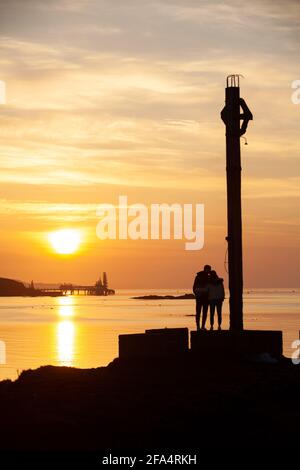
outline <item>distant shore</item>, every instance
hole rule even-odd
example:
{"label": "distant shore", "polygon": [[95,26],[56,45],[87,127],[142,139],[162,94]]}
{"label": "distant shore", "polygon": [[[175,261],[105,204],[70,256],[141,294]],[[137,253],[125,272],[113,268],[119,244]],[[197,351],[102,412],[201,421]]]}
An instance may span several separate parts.
{"label": "distant shore", "polygon": [[0,278],[0,297],[43,297],[47,296],[53,297],[62,296],[63,292],[60,290],[50,290],[44,291],[40,289],[36,289],[31,281],[31,285],[27,288],[22,282],[11,279],[5,278]]}
{"label": "distant shore", "polygon": [[185,300],[190,299],[194,299],[195,297],[193,293],[184,293],[186,294],[178,295],[179,296],[171,295],[153,295],[155,294],[145,295],[141,296],[131,297],[132,299],[141,300],[169,300],[180,299]]}

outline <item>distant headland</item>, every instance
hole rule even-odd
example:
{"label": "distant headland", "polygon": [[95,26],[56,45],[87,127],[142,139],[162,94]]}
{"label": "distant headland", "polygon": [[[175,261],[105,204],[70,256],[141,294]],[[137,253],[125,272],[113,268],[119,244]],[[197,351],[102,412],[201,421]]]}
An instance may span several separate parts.
{"label": "distant headland", "polygon": [[187,293],[180,295],[176,296],[172,295],[156,295],[152,294],[148,295],[133,297],[132,296],[133,299],[144,300],[176,300],[181,299],[183,300],[194,299],[195,297],[193,293]]}
{"label": "distant headland", "polygon": [[70,283],[66,283],[62,284],[58,287],[44,288],[36,288],[32,280],[29,286],[27,286],[23,282],[12,279],[0,277],[0,297],[10,297],[14,296],[29,297],[47,296],[56,297],[66,295],[71,295],[83,293],[85,295],[107,296],[115,294],[115,290],[108,287],[108,280],[106,272],[103,273],[103,279],[101,275],[94,285],[77,285]]}
{"label": "distant headland", "polygon": [[0,278],[0,297],[9,296],[26,296],[30,297],[43,296],[57,296],[62,295],[60,291],[50,290],[45,292],[44,290],[35,288],[33,282],[31,282],[30,286],[26,287],[24,283],[16,280],[5,278]]}

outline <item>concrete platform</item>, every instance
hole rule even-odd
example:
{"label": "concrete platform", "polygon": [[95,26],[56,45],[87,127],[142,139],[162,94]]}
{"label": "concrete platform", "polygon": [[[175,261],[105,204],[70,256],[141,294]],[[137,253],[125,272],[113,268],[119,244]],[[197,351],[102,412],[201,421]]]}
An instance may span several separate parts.
{"label": "concrete platform", "polygon": [[191,350],[196,353],[216,355],[223,354],[235,354],[235,340],[231,332],[227,330],[217,331],[213,331],[201,330],[199,331],[191,331]]}
{"label": "concrete platform", "polygon": [[[191,331],[191,352],[205,357],[236,356],[244,357],[264,354],[268,354],[272,357],[276,358],[280,358],[283,352],[282,335],[282,331],[244,330],[240,332],[235,332],[227,330],[217,331],[201,330],[201,331]],[[188,343],[188,328],[166,328],[164,329],[151,329],[147,330],[143,333],[137,334],[119,335],[119,358],[125,358],[170,357],[185,353],[189,350]]]}
{"label": "concrete platform", "polygon": [[282,331],[244,330],[240,332],[235,332],[226,330],[218,331],[200,330],[202,331],[191,331],[191,352],[203,355],[208,354],[213,356],[221,354],[226,355],[250,356],[262,354],[268,354],[275,358],[280,358],[283,352]]}
{"label": "concrete platform", "polygon": [[119,335],[119,358],[155,357],[168,357],[177,355],[188,351],[188,328],[166,328],[164,329],[158,329],[146,330],[146,332],[141,334],[137,334]]}

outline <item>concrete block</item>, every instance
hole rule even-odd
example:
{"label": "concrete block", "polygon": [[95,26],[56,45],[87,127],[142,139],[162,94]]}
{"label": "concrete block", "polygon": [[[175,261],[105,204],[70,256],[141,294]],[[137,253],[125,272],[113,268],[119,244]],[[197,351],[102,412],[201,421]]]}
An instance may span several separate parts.
{"label": "concrete block", "polygon": [[245,330],[238,332],[225,330],[219,331],[210,331],[203,330],[199,331],[191,331],[191,348],[192,352],[210,356],[232,354],[240,356],[255,355],[266,353],[273,357],[278,358],[282,356],[283,349],[282,340],[282,331]]}
{"label": "concrete block", "polygon": [[142,334],[137,334],[119,335],[119,358],[126,358],[151,357],[168,357],[188,351],[188,331],[187,327],[182,329],[172,329],[150,330],[146,330],[146,332]]}
{"label": "concrete block", "polygon": [[191,331],[191,350],[196,353],[207,354],[211,356],[223,354],[233,354],[235,351],[235,341],[233,336],[231,332],[227,330],[218,331],[201,330],[199,331]]}
{"label": "concrete block", "polygon": [[236,351],[240,354],[249,355],[253,355],[267,353],[276,358],[280,358],[283,353],[283,344],[282,333],[281,331],[259,330],[245,330],[235,333]]}
{"label": "concrete block", "polygon": [[167,344],[170,351],[179,352],[187,351],[189,347],[189,332],[188,328],[166,328],[162,329],[148,329],[144,332],[147,334],[156,335],[161,335],[161,341]]}

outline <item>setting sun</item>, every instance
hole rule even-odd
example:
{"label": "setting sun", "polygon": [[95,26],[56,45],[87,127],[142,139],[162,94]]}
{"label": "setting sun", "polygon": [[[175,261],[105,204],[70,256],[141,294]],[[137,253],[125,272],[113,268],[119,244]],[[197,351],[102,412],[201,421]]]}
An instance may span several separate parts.
{"label": "setting sun", "polygon": [[49,234],[48,238],[52,247],[56,253],[61,254],[71,254],[75,253],[78,249],[80,245],[81,241],[81,234],[79,230],[71,229],[64,229],[53,232]]}

